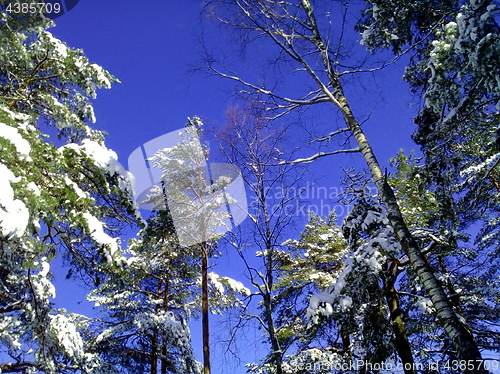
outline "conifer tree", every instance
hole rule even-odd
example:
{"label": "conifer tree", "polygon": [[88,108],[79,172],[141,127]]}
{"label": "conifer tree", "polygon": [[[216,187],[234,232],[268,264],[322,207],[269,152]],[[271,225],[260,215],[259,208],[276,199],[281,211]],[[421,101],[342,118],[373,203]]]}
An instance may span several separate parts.
{"label": "conifer tree", "polygon": [[167,207],[172,219],[179,245],[195,258],[200,260],[201,272],[199,276],[201,291],[201,306],[203,341],[203,374],[211,373],[209,319],[210,309],[218,311],[238,305],[236,293],[245,294],[249,291],[240,283],[226,277],[220,277],[209,270],[208,260],[214,253],[218,240],[224,232],[229,231],[230,219],[227,206],[238,202],[224,189],[232,180],[228,175],[212,175],[207,162],[209,155],[207,147],[201,145],[199,138],[203,124],[197,116],[189,120],[178,144],[172,147],[159,150],[149,161],[162,171],[161,186],[154,186],[145,202],[152,204],[157,210]]}
{"label": "conifer tree", "polygon": [[327,291],[339,276],[349,252],[348,246],[337,223],[334,211],[325,219],[310,212],[309,220],[298,240],[288,240],[283,243],[286,247],[279,254],[279,269],[276,282],[276,299],[278,314],[278,321],[282,327],[280,335],[281,344],[285,348],[287,373],[308,373],[307,367],[311,368],[320,365],[326,370],[346,363],[351,356],[351,344],[348,324],[339,324],[341,314],[347,314],[347,310],[335,308],[323,299],[316,307],[322,312],[316,314],[317,310],[310,308],[310,295],[318,295]]}
{"label": "conifer tree", "polygon": [[200,364],[194,359],[189,329],[187,322],[199,313],[200,264],[199,255],[194,247],[180,247],[168,210],[159,210],[148,220],[147,227],[140,232],[138,239],[131,239],[125,252],[126,264],[117,274],[91,293],[89,299],[102,309],[103,317],[94,324],[100,333],[91,338],[92,344],[106,362],[111,363],[122,373],[149,373],[154,374],[201,373]]}
{"label": "conifer tree", "polygon": [[54,24],[40,15],[7,12],[8,2],[1,2],[0,7],[0,159],[0,315],[2,357],[0,367],[3,372],[99,373],[111,370],[86,344],[81,334],[89,327],[90,321],[86,317],[54,308],[52,300],[57,294],[51,279],[51,262],[58,255],[64,256],[74,269],[90,276],[97,282],[108,270],[124,265],[119,242],[110,232],[134,221],[135,209],[131,199],[133,192],[130,176],[118,162],[116,154],[104,146],[104,134],[89,125],[95,118],[90,100],[95,98],[97,88],[109,88],[116,79],[100,66],[90,63],[81,50],[73,49],[54,37],[48,30]]}

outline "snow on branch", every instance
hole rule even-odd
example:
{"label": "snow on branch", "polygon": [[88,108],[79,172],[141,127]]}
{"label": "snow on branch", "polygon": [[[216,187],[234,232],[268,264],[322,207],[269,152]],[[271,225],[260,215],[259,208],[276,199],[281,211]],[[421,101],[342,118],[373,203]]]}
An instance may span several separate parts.
{"label": "snow on branch", "polygon": [[338,150],[330,152],[319,152],[307,158],[301,158],[291,161],[282,161],[279,163],[280,165],[287,164],[308,163],[309,163],[319,158],[336,154],[345,153],[353,153],[360,152],[360,149],[357,147],[352,149]]}

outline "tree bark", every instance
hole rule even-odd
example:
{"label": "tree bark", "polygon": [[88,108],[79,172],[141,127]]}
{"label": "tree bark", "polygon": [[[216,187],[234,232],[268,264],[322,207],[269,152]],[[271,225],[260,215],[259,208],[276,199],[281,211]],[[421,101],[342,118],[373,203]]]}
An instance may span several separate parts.
{"label": "tree bark", "polygon": [[209,316],[208,293],[208,257],[206,245],[206,242],[201,244],[202,266],[202,324],[203,346],[203,374],[210,374],[211,372],[210,354],[209,337]]}
{"label": "tree bark", "polygon": [[282,365],[283,367],[282,354],[280,344],[277,336],[273,317],[272,313],[271,296],[270,292],[264,295],[265,315],[267,326],[268,332],[271,342],[272,351],[271,354],[272,360],[276,367],[276,374],[283,374]]}
{"label": "tree bark", "polygon": [[265,229],[264,240],[267,252],[266,257],[266,272],[265,276],[266,282],[264,289],[263,300],[265,308],[265,317],[267,324],[267,329],[271,344],[272,350],[271,354],[272,360],[276,366],[276,374],[283,374],[283,361],[281,347],[276,330],[273,316],[272,295],[274,279],[273,273],[274,267],[274,253],[272,240],[273,236],[270,226],[270,218],[266,201],[266,191],[263,178],[259,176],[258,181],[260,197],[259,197],[262,205]]}
{"label": "tree bark", "polygon": [[[168,365],[167,358],[167,341],[166,334],[165,330],[162,330],[162,347],[161,354],[162,352],[161,363],[161,374],[167,374]],[[170,278],[168,269],[166,269],[165,275],[163,294],[163,311],[166,313],[168,310],[169,290]],[[167,254],[170,256],[170,253]]]}
{"label": "tree bark", "polygon": [[24,361],[20,361],[22,362],[0,364],[0,372],[3,373],[22,373],[20,374],[26,373],[28,369],[34,368],[36,369],[38,365],[32,362]]}
{"label": "tree bark", "polygon": [[167,374],[167,362],[166,358],[167,352],[167,347],[166,342],[165,331],[163,331],[162,351],[161,364],[161,374]]}
{"label": "tree bark", "polygon": [[344,354],[350,359],[352,358],[351,349],[350,333],[344,330],[347,330],[341,326],[341,336],[343,351],[345,352]]}
{"label": "tree bark", "polygon": [[446,278],[446,286],[450,295],[449,298],[457,313],[464,317],[465,315],[462,308],[460,300],[460,296],[456,291],[454,287],[450,277],[448,277],[449,273],[447,269],[446,265],[442,257],[437,255],[437,259],[442,271]]}
{"label": "tree bark", "polygon": [[393,330],[396,341],[396,349],[402,361],[405,374],[417,374],[409,342],[407,338],[406,331],[399,303],[399,298],[395,287],[396,275],[391,275],[390,279],[384,279],[384,288],[386,301],[389,308],[391,318],[393,325]]}
{"label": "tree bark", "polygon": [[473,363],[474,369],[470,370],[468,368],[463,373],[488,373],[483,364],[481,354],[470,331],[464,326],[453,309],[452,305],[446,294],[434,274],[430,265],[421,251],[408,229],[403,219],[392,188],[383,180],[379,180],[378,184],[382,184],[382,187],[377,186],[382,195],[388,210],[388,216],[397,236],[409,259],[413,269],[417,274],[428,294],[432,302],[441,323],[450,338],[457,353],[458,359],[468,363]]}
{"label": "tree bark", "polygon": [[153,327],[153,332],[151,336],[152,343],[151,346],[151,365],[150,363],[151,368],[150,373],[153,374],[157,374],[157,369],[158,349],[158,329],[155,327]]}

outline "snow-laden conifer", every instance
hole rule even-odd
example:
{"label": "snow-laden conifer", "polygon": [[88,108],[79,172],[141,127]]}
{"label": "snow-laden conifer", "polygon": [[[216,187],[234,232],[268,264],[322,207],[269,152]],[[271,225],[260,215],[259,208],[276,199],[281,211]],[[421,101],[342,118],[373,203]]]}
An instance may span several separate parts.
{"label": "snow-laden conifer", "polygon": [[[58,295],[52,280],[51,264],[56,256],[64,256],[72,268],[97,281],[107,269],[123,265],[119,243],[110,231],[133,221],[134,208],[131,198],[131,178],[118,163],[116,155],[105,147],[103,134],[88,124],[96,121],[90,100],[95,97],[97,88],[109,88],[116,79],[98,65],[90,63],[81,50],[70,48],[46,30],[54,24],[37,14],[26,15],[5,11],[6,1],[0,8],[0,76],[3,84],[0,90],[0,300],[0,343],[3,352],[0,369],[7,372],[88,373],[107,373],[111,370],[87,344],[84,336],[91,323],[85,317],[54,308],[53,301]],[[105,161],[88,148],[89,143],[111,155]]]}

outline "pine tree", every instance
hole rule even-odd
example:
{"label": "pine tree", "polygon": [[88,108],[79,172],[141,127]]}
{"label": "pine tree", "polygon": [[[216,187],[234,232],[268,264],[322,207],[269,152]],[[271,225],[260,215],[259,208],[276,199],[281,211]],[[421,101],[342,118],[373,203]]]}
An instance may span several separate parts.
{"label": "pine tree", "polygon": [[173,223],[179,245],[200,260],[201,309],[203,338],[203,374],[209,374],[211,370],[210,350],[209,315],[210,309],[218,311],[238,305],[237,293],[247,294],[248,290],[240,283],[226,277],[220,277],[209,270],[208,260],[214,253],[219,237],[229,229],[230,219],[227,206],[238,202],[224,189],[231,181],[230,176],[212,174],[207,165],[209,154],[208,149],[201,145],[199,138],[203,124],[197,116],[189,120],[178,144],[170,148],[159,150],[149,161],[155,167],[162,171],[161,186],[153,187],[145,202],[152,204],[157,209],[163,209],[167,207]]}
{"label": "pine tree", "polygon": [[199,313],[199,282],[200,266],[199,255],[193,247],[180,247],[168,209],[156,212],[148,221],[147,227],[140,232],[138,239],[131,239],[125,253],[126,265],[116,274],[89,295],[89,300],[95,303],[104,312],[104,316],[96,323],[101,331],[91,339],[93,345],[107,363],[112,363],[122,373],[143,373],[148,372],[153,374],[200,373],[200,368],[193,355],[189,329],[186,322]]}
{"label": "pine tree", "polygon": [[[108,228],[119,228],[134,221],[134,208],[131,197],[133,193],[130,176],[118,162],[116,154],[105,147],[103,133],[90,127],[88,123],[95,121],[90,99],[96,97],[96,88],[109,88],[116,79],[98,65],[90,63],[81,50],[71,49],[46,30],[54,24],[36,14],[25,15],[6,12],[7,2],[2,2],[0,12],[0,80],[0,160],[0,324],[2,332],[0,340],[3,351],[1,370],[13,372],[42,372],[53,373],[77,371],[84,373],[108,372],[109,367],[88,349],[80,333],[88,329],[90,321],[86,317],[54,308],[51,300],[55,297],[55,288],[51,281],[51,261],[58,255],[64,255],[74,268],[91,276],[96,280],[109,269],[121,266],[123,262],[118,239],[110,235]],[[45,132],[58,135],[59,140],[51,140]]]}
{"label": "pine tree", "polygon": [[317,365],[333,368],[346,363],[351,355],[351,342],[348,332],[349,325],[340,323],[340,315],[347,314],[345,309],[335,307],[325,300],[319,301],[317,308],[320,312],[309,307],[311,295],[324,295],[340,275],[349,251],[348,246],[337,223],[337,219],[333,211],[326,220],[310,212],[309,221],[298,240],[288,240],[283,244],[287,247],[279,253],[280,264],[276,282],[276,299],[278,314],[278,323],[283,326],[280,335],[281,344],[285,347],[287,373],[302,373],[301,368]]}

